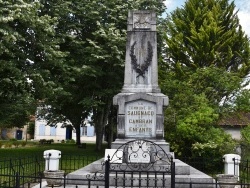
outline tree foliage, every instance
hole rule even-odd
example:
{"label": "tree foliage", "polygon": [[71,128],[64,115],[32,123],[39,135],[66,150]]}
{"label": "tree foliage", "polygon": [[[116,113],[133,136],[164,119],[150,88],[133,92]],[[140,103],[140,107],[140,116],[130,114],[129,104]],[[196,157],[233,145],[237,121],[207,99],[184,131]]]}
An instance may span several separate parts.
{"label": "tree foliage", "polygon": [[38,10],[41,9],[41,4],[37,1],[13,1],[8,0],[4,1],[0,1],[0,42],[0,91],[0,103],[1,107],[0,112],[0,125],[5,127],[8,126],[23,126],[28,120],[30,114],[34,113],[36,105],[34,100],[42,97],[42,91],[48,89],[48,83],[46,84],[45,79],[47,78],[40,76],[42,71],[38,73],[37,71],[39,67],[38,64],[49,64],[55,60],[60,54],[56,41],[53,37],[56,20],[47,15],[40,15]]}
{"label": "tree foliage", "polygon": [[229,3],[229,0],[221,0],[217,1],[213,0],[209,1],[201,0],[190,0],[185,3],[183,8],[179,8],[170,14],[167,24],[168,28],[167,29],[166,41],[167,45],[166,53],[167,53],[168,62],[173,69],[177,69],[179,71],[186,71],[185,68],[195,70],[198,68],[214,66],[230,72],[236,72],[243,77],[249,73],[249,45],[248,38],[242,30],[239,20],[235,11],[235,6],[234,2]]}
{"label": "tree foliage", "polygon": [[[166,112],[166,138],[174,145],[171,147],[182,155],[207,154],[201,153],[207,148],[211,148],[216,153],[223,155],[223,152],[230,151],[233,147],[232,139],[216,127],[216,122],[231,98],[235,94],[242,88],[242,84],[250,69],[249,61],[250,55],[248,38],[242,30],[235,9],[234,3],[227,0],[212,1],[200,0],[188,0],[182,8],[178,8],[174,11],[166,18],[165,29],[166,33],[165,40],[164,58],[160,62],[160,80],[162,91],[170,97],[170,106]],[[228,143],[227,147],[222,143]]]}
{"label": "tree foliage", "polygon": [[235,96],[235,100],[233,102],[233,110],[237,112],[250,112],[250,90],[248,89],[244,89],[242,90]]}

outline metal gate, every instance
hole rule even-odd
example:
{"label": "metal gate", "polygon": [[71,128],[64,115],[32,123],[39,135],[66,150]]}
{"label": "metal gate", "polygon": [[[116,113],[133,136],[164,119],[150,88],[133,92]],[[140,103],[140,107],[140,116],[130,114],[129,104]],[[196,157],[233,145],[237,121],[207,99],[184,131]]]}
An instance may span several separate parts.
{"label": "metal gate", "polygon": [[114,187],[158,187],[175,188],[175,163],[173,162],[173,158],[171,154],[165,151],[162,147],[151,141],[145,140],[132,140],[120,146],[115,152],[112,156],[108,156],[108,159],[104,162],[103,167],[105,167],[102,172],[95,172],[95,179],[103,179],[105,182],[105,188]]}

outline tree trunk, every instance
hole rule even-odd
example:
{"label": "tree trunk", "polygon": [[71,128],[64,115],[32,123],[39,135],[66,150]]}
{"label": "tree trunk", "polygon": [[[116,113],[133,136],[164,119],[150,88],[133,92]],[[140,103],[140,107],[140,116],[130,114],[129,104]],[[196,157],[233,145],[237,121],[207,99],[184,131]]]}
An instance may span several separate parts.
{"label": "tree trunk", "polygon": [[100,110],[96,117],[95,125],[96,133],[96,150],[99,151],[100,151],[102,147],[103,135],[103,112],[100,112]]}
{"label": "tree trunk", "polygon": [[115,107],[111,108],[111,111],[108,118],[109,125],[108,128],[109,126],[108,133],[108,148],[111,148],[111,145],[114,140],[114,129],[115,123],[117,119],[116,112],[115,108],[113,108]]}
{"label": "tree trunk", "polygon": [[80,136],[80,128],[81,122],[81,118],[77,118],[74,117],[70,119],[69,117],[69,119],[72,124],[72,125],[75,129],[76,133],[76,145],[79,145],[81,143],[80,138],[81,134]]}
{"label": "tree trunk", "polygon": [[111,121],[110,126],[108,137],[108,148],[111,148],[111,145],[113,141],[113,121],[112,123]]}
{"label": "tree trunk", "polygon": [[78,126],[75,126],[76,132],[76,145],[80,145],[81,143],[81,139],[80,141],[81,136],[80,131],[81,128],[79,124]]}
{"label": "tree trunk", "polygon": [[108,118],[110,111],[111,101],[108,101],[107,103],[102,109],[98,110],[98,114],[96,114],[95,129],[96,127],[96,150],[99,151],[101,150],[103,141],[103,138],[104,128],[106,124],[107,126]]}

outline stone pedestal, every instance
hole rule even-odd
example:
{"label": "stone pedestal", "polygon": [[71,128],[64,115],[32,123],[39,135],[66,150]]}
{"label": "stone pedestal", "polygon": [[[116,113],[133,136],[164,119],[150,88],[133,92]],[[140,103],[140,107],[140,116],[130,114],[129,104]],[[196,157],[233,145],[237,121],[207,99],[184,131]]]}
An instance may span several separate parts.
{"label": "stone pedestal", "polygon": [[[217,175],[216,175],[218,183],[219,181],[220,187],[221,188],[233,188],[237,185],[234,184],[236,184],[238,180],[238,176],[229,174],[219,174]],[[230,185],[231,184],[233,185]]]}
{"label": "stone pedestal", "polygon": [[47,186],[54,187],[58,187],[62,185],[64,180],[64,173],[66,173],[62,170],[51,171],[49,170],[45,170],[44,173],[44,177],[45,177],[47,182]]}
{"label": "stone pedestal", "polygon": [[134,139],[144,139],[153,141],[158,143],[164,147],[166,152],[169,152],[169,144],[165,142],[164,137],[164,116],[163,107],[168,105],[168,98],[164,95],[160,93],[120,93],[113,98],[113,104],[118,106],[118,113],[117,138],[115,142],[113,142],[111,148],[113,149],[117,148],[128,141]]}

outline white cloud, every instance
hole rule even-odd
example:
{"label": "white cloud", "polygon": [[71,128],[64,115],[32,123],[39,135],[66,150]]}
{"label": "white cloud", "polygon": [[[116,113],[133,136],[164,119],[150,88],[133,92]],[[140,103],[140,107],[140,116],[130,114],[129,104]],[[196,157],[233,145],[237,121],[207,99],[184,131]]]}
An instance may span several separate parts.
{"label": "white cloud", "polygon": [[250,12],[240,11],[238,12],[238,16],[240,20],[240,24],[245,32],[248,36],[249,38],[250,36]]}
{"label": "white cloud", "polygon": [[243,29],[246,33],[248,36],[249,38],[250,36],[250,1],[248,0],[235,0],[236,8],[238,10],[238,14],[237,14],[240,20],[240,24],[241,24]]}
{"label": "white cloud", "polygon": [[170,4],[173,4],[173,0],[165,0],[164,3],[167,7],[172,5]]}
{"label": "white cloud", "polygon": [[184,4],[184,0],[165,0],[164,2],[167,8],[167,12],[170,12],[174,10],[178,7]]}

